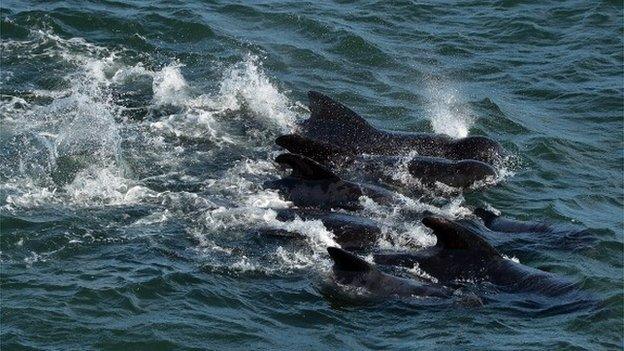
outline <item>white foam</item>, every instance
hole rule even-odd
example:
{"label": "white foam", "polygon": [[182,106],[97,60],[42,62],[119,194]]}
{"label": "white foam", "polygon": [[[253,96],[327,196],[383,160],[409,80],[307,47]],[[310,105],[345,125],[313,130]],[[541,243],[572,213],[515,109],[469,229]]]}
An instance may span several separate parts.
{"label": "white foam", "polygon": [[187,110],[182,113],[171,115],[160,120],[149,124],[150,128],[154,131],[163,135],[172,136],[178,138],[182,138],[206,141],[218,144],[229,144],[234,143],[233,139],[227,135],[223,134],[220,130],[219,124],[214,118],[212,114],[208,112],[199,110]]}
{"label": "white foam", "polygon": [[275,190],[267,189],[262,189],[262,182],[278,171],[273,162],[261,159],[257,160],[245,159],[237,162],[217,179],[206,180],[207,188],[245,206],[257,208],[265,208],[269,207],[280,208],[290,207],[290,203],[283,200]]}
{"label": "white foam", "polygon": [[290,251],[280,246],[276,249],[275,254],[276,258],[286,267],[291,270],[298,270],[305,269],[309,267],[314,263],[309,254],[307,254],[297,251]]}
{"label": "white foam", "polygon": [[[6,204],[4,208],[8,209],[17,208],[25,208],[36,207],[48,203],[53,203],[57,198],[56,189],[50,189],[43,187],[37,187],[25,181],[20,184],[19,189],[20,190],[12,189],[14,193],[12,195],[8,195],[6,199]],[[7,189],[7,186],[3,187]]]}
{"label": "white foam", "polygon": [[136,185],[129,188],[125,193],[122,202],[128,204],[132,204],[137,203],[146,202],[150,199],[158,198],[160,194],[152,190],[145,187]]}
{"label": "white foam", "polygon": [[157,72],[153,75],[153,89],[154,95],[153,97],[156,104],[163,105],[167,104],[176,105],[180,105],[185,104],[188,98],[187,91],[187,83],[179,69],[183,66],[179,64],[172,64],[174,65],[165,66],[161,71]]}
{"label": "white foam", "polygon": [[272,210],[268,210],[263,217],[263,219],[268,226],[274,229],[280,229],[290,232],[294,232],[302,234],[309,240],[313,248],[317,249],[322,252],[329,246],[339,246],[334,240],[334,235],[326,229],[321,220],[304,220],[297,218],[291,221],[283,221],[277,220],[277,213]]}
{"label": "white foam", "polygon": [[408,250],[416,248],[428,247],[435,244],[435,237],[429,234],[421,224],[417,223],[402,222],[403,224],[398,226],[392,231],[387,231],[384,236],[385,238],[379,242],[381,248],[397,250]]}
{"label": "white foam", "polygon": [[231,265],[231,269],[241,272],[245,272],[254,271],[258,270],[258,266],[254,264],[250,261],[250,259],[245,256],[242,256],[240,260],[236,262]]}
{"label": "white foam", "polygon": [[113,168],[89,167],[78,173],[73,181],[64,187],[64,189],[69,199],[75,204],[85,206],[118,204],[123,203],[126,193],[128,189],[129,183],[117,169]]}
{"label": "white foam", "polygon": [[503,254],[502,257],[507,260],[517,263],[520,263],[520,260],[515,256],[510,257],[506,255]]}
{"label": "white foam", "polygon": [[0,104],[0,118],[2,118],[3,124],[14,120],[11,117],[12,114],[16,113],[21,110],[28,109],[31,105],[27,101],[22,98],[14,96],[2,95],[3,98],[10,98],[4,101]]}
{"label": "white foam", "polygon": [[172,216],[168,210],[152,213],[138,220],[131,224],[131,226],[143,227],[149,225],[163,223],[168,221]]}
{"label": "white foam", "polygon": [[47,259],[44,255],[31,251],[29,256],[25,257],[22,261],[29,267],[30,267],[34,264],[40,262],[45,262],[48,260]]}
{"label": "white foam", "polygon": [[293,103],[282,93],[268,77],[262,68],[261,62],[257,56],[248,55],[245,60],[226,69],[221,80],[217,94],[203,95],[194,100],[190,106],[208,108],[218,113],[237,111],[247,108],[258,118],[285,132],[292,130],[300,116],[296,111],[301,111],[301,106]]}
{"label": "white foam", "polygon": [[143,63],[140,62],[132,66],[127,67],[123,66],[118,69],[113,75],[111,79],[111,83],[120,84],[124,83],[129,80],[134,79],[141,76],[154,77],[155,72],[149,70],[144,67]]}
{"label": "white foam", "polygon": [[425,279],[435,284],[439,281],[434,277],[430,275],[423,270],[419,267],[418,263],[417,263],[410,269],[408,269],[408,272],[413,275],[419,278]]}
{"label": "white foam", "polygon": [[435,237],[430,234],[430,230],[418,220],[414,221],[413,218],[420,218],[423,212],[428,212],[432,214],[446,217],[451,219],[462,218],[471,214],[470,209],[464,206],[464,199],[460,194],[452,198],[443,205],[435,205],[400,195],[396,195],[399,201],[392,205],[382,205],[365,196],[359,200],[363,208],[359,215],[375,220],[382,225],[382,237],[377,241],[378,246],[384,249],[399,251],[431,246],[435,244]]}
{"label": "white foam", "polygon": [[[150,197],[139,193],[144,189],[135,188],[121,153],[122,138],[120,132],[125,126],[119,124],[121,111],[125,108],[116,104],[109,86],[137,76],[155,77],[155,99],[161,102],[180,98],[186,84],[177,65],[166,66],[161,72],[150,72],[141,65],[126,66],[117,62],[118,53],[91,44],[80,38],[64,39],[44,31],[33,31],[30,41],[4,45],[13,50],[24,50],[30,47],[36,48],[35,52],[42,51],[48,56],[63,60],[74,67],[64,78],[69,85],[60,90],[33,90],[31,95],[51,99],[51,103],[41,105],[29,103],[19,97],[1,101],[0,107],[6,120],[11,120],[10,131],[32,138],[15,138],[13,147],[19,151],[19,167],[11,171],[14,176],[10,181],[19,190],[12,193],[7,204],[12,206],[29,207],[52,203],[79,206],[103,205],[135,202]],[[58,165],[60,158],[77,173],[68,176],[69,185],[55,184],[48,179]],[[210,130],[209,120],[200,115],[196,117],[198,125],[206,126],[205,130]],[[157,145],[158,137],[147,141]],[[47,153],[47,157],[41,157],[43,152]],[[134,189],[131,193],[125,194],[129,189]]]}
{"label": "white foam", "polygon": [[499,216],[501,215],[501,211],[497,209],[488,203],[488,204],[485,205],[485,209],[493,213],[497,216]]}
{"label": "white foam", "polygon": [[[304,110],[298,105],[289,100],[266,75],[258,58],[249,54],[243,61],[225,69],[216,92],[195,96],[190,95],[191,89],[180,71],[181,65],[173,64],[165,67],[160,71],[150,73],[153,77],[154,104],[159,105],[174,105],[182,108],[181,112],[152,123],[152,128],[179,137],[209,140],[221,147],[231,144],[252,144],[258,141],[264,142],[268,139],[273,140],[275,133],[290,132]],[[225,132],[231,122],[235,129],[243,126],[253,129],[244,136],[230,135]],[[121,80],[132,74],[141,75],[149,75],[141,65],[112,78]],[[253,123],[242,123],[237,119],[241,117],[254,119]],[[232,119],[233,114],[236,118]]]}

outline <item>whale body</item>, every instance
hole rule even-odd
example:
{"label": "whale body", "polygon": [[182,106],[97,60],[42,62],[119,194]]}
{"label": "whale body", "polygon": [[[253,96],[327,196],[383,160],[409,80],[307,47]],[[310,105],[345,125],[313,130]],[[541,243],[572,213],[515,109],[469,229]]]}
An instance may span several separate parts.
{"label": "whale body", "polygon": [[336,168],[340,169],[344,168],[348,169],[353,168],[364,171],[373,177],[382,178],[387,174],[395,172],[405,165],[410,176],[426,185],[431,185],[438,182],[457,188],[467,188],[478,182],[484,182],[495,177],[497,173],[494,167],[484,162],[470,159],[462,160],[451,160],[438,157],[420,156],[413,156],[408,159],[400,156],[372,155],[356,155],[345,149],[340,148],[330,144],[321,142],[295,134],[278,136],[276,143],[290,151],[304,155],[322,164],[330,164]]}
{"label": "whale body", "polygon": [[448,298],[452,296],[451,291],[443,287],[401,278],[380,271],[374,265],[355,255],[343,249],[335,247],[328,247],[327,250],[334,263],[332,270],[333,270],[334,279],[340,284],[365,289],[369,292],[377,296],[414,297],[427,297]]}
{"label": "whale body", "polygon": [[319,160],[328,158],[336,154],[349,155],[371,154],[404,156],[414,152],[420,156],[429,156],[457,160],[472,159],[492,164],[501,159],[503,152],[501,145],[495,141],[481,136],[474,136],[458,139],[453,139],[446,135],[426,133],[414,133],[387,131],[375,128],[355,112],[344,105],[319,92],[312,91],[308,93],[309,100],[310,118],[300,123],[300,134],[305,137],[319,142],[314,148],[307,151],[299,149],[288,151],[301,153],[311,158]]}
{"label": "whale body", "polygon": [[552,227],[545,223],[535,222],[530,222],[508,219],[496,214],[489,210],[482,208],[476,208],[474,211],[475,215],[482,219],[483,222],[488,229],[495,231],[509,233],[532,233],[547,232],[554,231]]}
{"label": "whale body", "polygon": [[314,207],[326,209],[336,208],[357,209],[361,207],[359,200],[361,196],[366,196],[379,203],[388,203],[394,198],[393,194],[389,191],[377,186],[360,184],[344,180],[322,165],[304,156],[290,153],[278,155],[276,162],[292,168],[292,174],[284,178],[264,183],[266,187],[278,190],[286,199],[299,207]]}
{"label": "whale body", "polygon": [[431,216],[423,218],[423,224],[432,230],[437,239],[436,245],[413,253],[385,254],[378,254],[373,257],[377,264],[411,267],[417,266],[441,282],[451,283],[464,281],[481,282],[485,281],[498,285],[501,289],[516,292],[522,291],[539,293],[550,296],[563,294],[575,290],[576,285],[553,274],[519,264],[503,257],[497,250],[471,229],[456,222],[440,217]]}
{"label": "whale body", "polygon": [[529,246],[536,247],[544,247],[550,250],[581,250],[589,248],[596,244],[597,238],[591,230],[581,228],[568,224],[558,225],[554,223],[521,221],[507,218],[496,214],[489,210],[481,208],[476,208],[473,213],[482,220],[486,228],[497,234],[506,234],[504,235],[496,235],[495,240],[504,240],[516,242],[515,246],[525,247]]}
{"label": "whale body", "polygon": [[[277,209],[277,219],[281,221],[291,221],[299,218],[303,220],[320,220],[328,231],[332,232],[334,241],[343,248],[351,250],[360,250],[369,249],[373,247],[381,235],[381,229],[379,224],[373,220],[345,213],[314,209],[299,208]],[[267,234],[276,236],[294,238],[298,237],[298,233],[288,231],[281,229],[275,229],[267,228],[262,231]]]}

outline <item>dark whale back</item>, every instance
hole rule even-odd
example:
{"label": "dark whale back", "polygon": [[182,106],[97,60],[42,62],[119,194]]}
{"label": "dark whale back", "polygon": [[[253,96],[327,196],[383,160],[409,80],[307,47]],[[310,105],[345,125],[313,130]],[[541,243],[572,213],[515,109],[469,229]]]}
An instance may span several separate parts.
{"label": "dark whale back", "polygon": [[408,169],[411,175],[418,179],[423,183],[429,185],[438,182],[454,187],[461,188],[465,188],[470,186],[479,181],[485,181],[490,177],[494,177],[497,173],[493,167],[483,162],[475,160],[467,160],[455,161],[434,157],[414,157],[408,164]]}
{"label": "dark whale back", "polygon": [[[335,242],[344,248],[351,250],[356,250],[371,249],[375,244],[381,235],[381,229],[379,224],[372,220],[350,214],[316,209],[289,208],[287,209],[278,209],[276,218],[281,221],[292,221],[298,218],[305,220],[320,220],[327,229],[333,233]],[[264,228],[262,232],[269,235],[281,237],[303,237],[296,232],[280,229]]]}
{"label": "dark whale back", "polygon": [[311,114],[309,118],[301,124],[304,134],[312,138],[336,145],[342,147],[348,146],[351,148],[356,148],[363,142],[362,138],[378,134],[377,130],[364,119],[355,112],[341,103],[337,102],[325,95],[311,90],[308,94],[309,100],[309,106]]}
{"label": "dark whale back", "polygon": [[450,282],[467,280],[472,281],[486,281],[496,284],[504,290],[519,292],[534,292],[551,296],[559,295],[575,290],[577,286],[550,273],[522,265],[505,258],[483,238],[471,229],[459,223],[440,217],[424,217],[423,224],[433,230],[433,234],[437,237],[436,245],[412,254],[377,255],[373,258],[378,264],[397,265],[411,267],[416,264],[428,273],[441,281]]}
{"label": "dark whale back", "polygon": [[327,163],[328,161],[343,160],[349,158],[352,154],[351,150],[337,146],[337,145],[303,136],[298,134],[288,134],[277,137],[275,141],[276,144],[295,154],[300,154],[312,159],[320,163]]}
{"label": "dark whale back", "polygon": [[372,265],[361,258],[343,249],[338,248],[334,247],[328,247],[327,250],[331,258],[334,262],[334,270],[338,271],[351,272],[367,272],[371,271],[376,270]]}
{"label": "dark whale back", "polygon": [[292,170],[289,176],[278,180],[266,182],[265,187],[276,189],[281,192],[283,196],[297,206],[304,207],[332,208],[336,207],[348,209],[355,209],[360,207],[359,202],[359,198],[364,194],[361,187],[357,184],[343,180],[330,170],[316,162],[304,156],[295,154],[283,154],[276,157],[276,162],[288,166]]}
{"label": "dark whale back", "polygon": [[[411,152],[424,156],[442,157],[456,160],[467,159],[473,159],[489,163],[497,162],[501,157],[503,150],[499,143],[485,137],[475,136],[454,140],[448,136],[440,134],[394,132],[377,129],[351,109],[323,94],[311,90],[308,94],[311,116],[300,124],[300,131],[303,136],[321,142],[313,146],[316,150],[322,143],[355,154],[360,153],[394,155],[405,155]],[[294,149],[287,148],[292,151],[299,152]]]}
{"label": "dark whale back", "polygon": [[374,255],[374,262],[385,265],[397,265],[411,268],[416,265],[440,281],[447,282],[452,282],[460,280],[479,280],[484,276],[483,272],[493,264],[503,259],[499,252],[486,241],[474,232],[468,230],[456,222],[438,216],[429,216],[422,219],[423,224],[432,230],[437,239],[436,246],[426,248],[413,253],[385,254]]}
{"label": "dark whale back", "polygon": [[333,268],[334,278],[341,284],[353,286],[367,289],[371,293],[380,296],[413,297],[416,296],[430,296],[444,298],[451,297],[451,293],[445,288],[429,284],[419,283],[387,274],[380,271],[374,265],[351,253],[343,249],[334,247],[328,247],[327,250],[334,263]]}
{"label": "dark whale back", "polygon": [[487,228],[494,231],[509,233],[544,233],[554,231],[547,223],[531,222],[527,222],[508,219],[500,216],[489,210],[482,208],[476,208],[474,211],[475,215],[481,218]]}
{"label": "dark whale back", "polygon": [[297,154],[287,153],[278,155],[275,160],[277,163],[289,166],[292,170],[291,177],[310,180],[320,180],[337,181],[341,178],[324,166],[305,157]]}
{"label": "dark whale back", "polygon": [[[279,137],[275,140],[276,144],[293,153],[302,155],[322,164],[329,165],[340,168],[348,164],[353,168],[360,169],[377,179],[388,178],[390,169],[393,173],[406,161],[401,157],[397,156],[375,155],[358,156],[352,149],[340,147],[334,144],[317,140],[297,134],[287,134]],[[431,185],[436,182],[440,182],[449,186],[459,188],[467,188],[479,181],[485,181],[496,176],[496,170],[487,163],[470,159],[456,161],[437,157],[415,156],[408,161],[408,170],[411,175],[425,185]],[[390,177],[390,182],[394,178]]]}
{"label": "dark whale back", "polygon": [[394,200],[393,193],[383,188],[371,185],[360,184],[348,181],[342,179],[326,167],[311,159],[301,155],[288,153],[279,155],[275,161],[292,169],[290,176],[273,181],[266,182],[265,187],[276,189],[297,206],[306,207],[357,209],[362,207],[359,201],[361,196],[366,196],[379,203],[387,203]]}
{"label": "dark whale back", "polygon": [[396,154],[406,153],[419,146],[423,140],[427,141],[426,149],[433,151],[442,145],[452,141],[450,137],[444,135],[396,132],[388,132],[377,129],[358,114],[346,106],[319,92],[309,91],[308,96],[311,116],[300,124],[302,134],[308,138],[323,142],[353,153]]}
{"label": "dark whale back", "polygon": [[473,256],[485,257],[491,259],[501,258],[500,253],[485,240],[480,236],[457,222],[446,219],[442,217],[433,216],[429,216],[422,219],[423,224],[432,230],[437,239],[436,246],[440,251],[464,251]]}
{"label": "dark whale back", "polygon": [[551,250],[562,250],[566,251],[575,250],[585,250],[595,245],[597,238],[594,232],[590,229],[583,228],[569,224],[561,224],[541,222],[538,221],[534,222],[522,221],[506,218],[486,209],[480,208],[476,208],[473,213],[482,220],[486,228],[490,229],[492,232],[505,235],[496,235],[496,240],[501,240],[508,243],[514,242],[514,247],[522,250],[533,249],[541,247]]}

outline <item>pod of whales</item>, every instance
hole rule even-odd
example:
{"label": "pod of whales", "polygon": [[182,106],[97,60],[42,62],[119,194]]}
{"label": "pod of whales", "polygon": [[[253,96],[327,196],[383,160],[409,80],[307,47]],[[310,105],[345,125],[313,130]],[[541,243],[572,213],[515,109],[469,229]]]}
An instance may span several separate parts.
{"label": "pod of whales", "polygon": [[[348,107],[318,92],[309,91],[310,117],[299,125],[297,133],[279,136],[275,143],[290,152],[277,156],[275,162],[292,170],[290,174],[282,178],[266,182],[265,187],[277,190],[287,200],[293,204],[293,208],[277,210],[279,221],[304,220],[320,220],[326,228],[333,233],[335,242],[342,247],[328,247],[327,251],[333,263],[332,276],[339,285],[362,288],[376,296],[397,297],[427,296],[441,298],[451,298],[453,289],[468,284],[489,283],[506,292],[522,292],[537,293],[546,296],[557,296],[578,290],[577,285],[550,273],[522,265],[506,258],[488,240],[496,239],[496,233],[538,233],[553,232],[547,224],[524,222],[507,219],[482,208],[475,209],[474,213],[487,229],[481,233],[482,227],[468,225],[464,222],[426,214],[422,217],[422,224],[430,229],[437,240],[435,245],[414,251],[386,252],[376,251],[375,247],[382,233],[380,223],[347,212],[361,209],[361,198],[365,196],[380,204],[396,204],[395,193],[376,183],[403,170],[423,186],[430,187],[439,183],[463,190],[471,189],[476,182],[486,183],[497,175],[496,167],[504,154],[501,144],[486,137],[471,137],[455,139],[440,134],[394,132],[377,129]],[[437,283],[402,278],[383,272],[387,267],[419,268]],[[346,250],[367,251],[373,254],[374,265]],[[267,229],[267,234],[296,239],[296,233]],[[358,181],[348,180],[354,175],[359,176]]]}

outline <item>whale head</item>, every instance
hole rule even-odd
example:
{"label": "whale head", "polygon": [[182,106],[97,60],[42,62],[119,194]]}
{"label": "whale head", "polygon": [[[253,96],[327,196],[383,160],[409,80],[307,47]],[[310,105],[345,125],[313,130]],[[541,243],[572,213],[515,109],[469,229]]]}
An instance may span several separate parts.
{"label": "whale head", "polygon": [[502,146],[497,142],[489,138],[481,136],[471,136],[461,139],[455,140],[446,154],[447,158],[458,160],[472,159],[490,164],[496,164],[501,162],[504,156],[505,152]]}
{"label": "whale head", "polygon": [[500,254],[489,243],[473,230],[455,221],[439,216],[427,216],[422,219],[422,223],[427,227],[430,228],[437,239],[436,247],[444,251],[458,251],[465,252],[478,257],[500,257]]}

